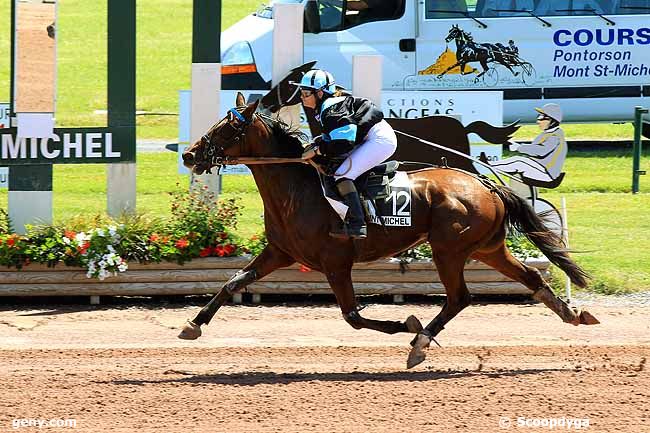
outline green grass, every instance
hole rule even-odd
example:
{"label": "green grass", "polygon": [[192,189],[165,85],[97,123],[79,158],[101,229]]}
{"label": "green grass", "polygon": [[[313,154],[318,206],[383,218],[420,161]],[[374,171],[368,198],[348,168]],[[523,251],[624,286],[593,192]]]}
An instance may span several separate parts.
{"label": "green grass", "polygon": [[[641,195],[631,196],[631,151],[571,152],[565,166],[567,177],[557,190],[544,192],[542,196],[559,205],[562,196],[567,197],[571,247],[581,252],[574,256],[594,277],[591,290],[603,293],[616,293],[650,289],[650,254],[646,244],[650,236],[650,176],[641,178]],[[92,8],[79,0],[60,1],[58,26],[59,42],[57,121],[59,126],[100,126],[105,124],[105,116],[93,114],[95,110],[106,110],[106,1],[93,2]],[[190,87],[191,35],[192,17],[191,2],[180,0],[138,1],[137,10],[137,110],[175,113],[178,109],[178,90]],[[106,206],[106,170],[104,165],[55,165],[54,170],[54,216],[56,222],[64,222],[78,215],[104,214]],[[170,216],[169,191],[187,187],[188,177],[177,174],[175,152],[143,153],[138,155],[137,212],[160,216]],[[252,178],[245,176],[225,176],[223,196],[239,196],[244,209],[238,232],[246,237],[262,229],[262,205]],[[595,124],[591,125],[562,125],[567,137],[575,139],[631,139],[632,125]],[[138,116],[138,138],[173,139],[177,136],[177,116]],[[9,99],[9,25],[0,27],[0,102]],[[225,0],[221,24],[226,28],[259,6],[259,0]],[[530,140],[538,134],[536,126],[523,126],[516,136],[518,140]],[[9,1],[0,2],[0,16],[8,23]],[[650,173],[650,150],[646,149],[641,167]],[[7,191],[0,189],[0,208],[7,208]]]}
{"label": "green grass", "polygon": [[[632,140],[634,131],[632,123],[616,124],[603,123],[591,124],[570,124],[564,123],[562,127],[568,140],[576,139],[585,140]],[[539,128],[535,125],[523,125],[517,133],[516,138],[523,141],[532,141],[539,133]]]}
{"label": "green grass", "polygon": [[[650,289],[650,250],[647,245],[650,238],[650,219],[647,214],[650,209],[650,194],[630,194],[589,192],[585,193],[572,193],[550,192],[542,195],[561,209],[561,196],[566,198],[569,229],[569,242],[571,249],[576,251],[573,255],[574,259],[593,276],[590,290],[605,294],[633,292]],[[556,279],[556,288],[564,285],[564,277]],[[650,186],[647,181],[645,191],[650,191]],[[556,277],[563,274],[555,272]]]}
{"label": "green grass", "polygon": [[[106,116],[94,112],[106,109],[106,0],[94,1],[91,7],[81,0],[66,0],[58,4],[57,38],[58,42],[57,127],[102,126],[106,124]],[[184,0],[158,0],[154,1],[138,1],[137,6],[137,93],[136,106],[138,110],[157,113],[178,113],[178,90],[190,88],[192,2]],[[137,117],[137,134],[139,138],[174,140],[178,134],[178,116],[148,115]],[[580,137],[586,139],[630,139],[632,135],[632,125],[595,124],[591,125],[564,125],[568,138]],[[9,100],[9,30],[10,1],[0,2],[0,16],[4,21],[0,31],[0,103]],[[225,0],[223,4],[222,28],[227,28],[260,6],[260,0]],[[537,134],[536,126],[523,126],[517,137],[521,139],[533,139]]]}
{"label": "green grass", "polygon": [[[646,247],[650,236],[650,179],[641,177],[641,194],[631,195],[631,156],[621,152],[602,152],[598,154],[583,152],[571,152],[565,165],[567,176],[565,182],[556,191],[542,191],[542,196],[560,208],[561,198],[566,197],[567,205],[571,248],[578,251],[573,257],[594,276],[590,290],[606,293],[619,293],[650,290],[650,250]],[[54,216],[56,222],[64,222],[78,215],[104,214],[106,206],[106,182],[105,165],[54,165]],[[138,157],[137,212],[158,216],[171,216],[168,192],[188,188],[188,177],[177,173],[176,154],[171,152],[157,153],[140,153]],[[223,176],[224,197],[239,196],[244,211],[237,231],[244,236],[249,236],[262,230],[262,204],[251,176]],[[0,189],[0,208],[7,208],[7,191]],[[645,152],[642,168],[650,171],[650,152]],[[559,288],[565,279],[559,277],[556,282]]]}
{"label": "green grass", "polygon": [[9,82],[10,70],[10,39],[11,35],[10,18],[10,1],[5,0],[5,1],[0,2],[0,102],[8,102],[10,97],[10,86]]}
{"label": "green grass", "polygon": [[[106,110],[107,75],[106,71],[107,55],[106,49],[107,37],[106,0],[95,1],[91,5],[81,0],[65,0],[58,5],[57,33],[57,127],[102,126],[106,125],[106,115],[95,114],[95,110]],[[191,61],[192,2],[183,0],[158,0],[154,1],[138,1],[137,6],[137,60],[137,110],[160,113],[178,113],[178,90],[190,89]],[[0,5],[0,16],[3,21],[0,27],[0,103],[9,101],[10,34],[9,29],[10,1],[2,1]],[[147,116],[137,117],[137,133],[139,138],[175,139],[178,134],[177,126],[178,116]],[[226,28],[260,7],[260,0],[227,0],[223,2],[222,28]]]}

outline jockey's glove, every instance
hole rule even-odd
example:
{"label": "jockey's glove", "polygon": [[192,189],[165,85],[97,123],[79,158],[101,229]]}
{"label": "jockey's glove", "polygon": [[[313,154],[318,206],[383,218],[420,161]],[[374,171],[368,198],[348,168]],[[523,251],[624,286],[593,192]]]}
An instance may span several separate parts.
{"label": "jockey's glove", "polygon": [[512,151],[517,151],[521,145],[518,143],[514,141],[509,141],[509,150]]}
{"label": "jockey's glove", "polygon": [[304,160],[309,160],[313,158],[317,155],[319,155],[318,150],[318,146],[312,143],[305,147],[301,157]]}

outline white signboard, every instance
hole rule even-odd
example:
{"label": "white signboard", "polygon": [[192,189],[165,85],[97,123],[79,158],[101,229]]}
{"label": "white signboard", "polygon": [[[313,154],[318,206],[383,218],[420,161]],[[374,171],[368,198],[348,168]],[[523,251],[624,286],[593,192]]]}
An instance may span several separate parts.
{"label": "white signboard", "polygon": [[0,129],[7,128],[11,127],[10,126],[10,107],[8,103],[0,103]]}
{"label": "white signboard", "polygon": [[[482,152],[484,153],[490,165],[502,159],[502,145],[486,144],[470,144],[470,153],[473,158],[478,159]],[[487,168],[483,165],[479,163],[474,163],[473,165],[480,174],[488,175],[493,173]]]}
{"label": "white signboard", "polygon": [[8,167],[0,167],[0,189],[7,189],[8,187]]}
{"label": "white signboard", "polygon": [[501,126],[503,121],[503,93],[499,91],[383,91],[382,96],[382,110],[386,117],[412,119],[435,115],[447,115],[452,116],[461,115],[464,125],[480,120],[487,122],[495,126]]}

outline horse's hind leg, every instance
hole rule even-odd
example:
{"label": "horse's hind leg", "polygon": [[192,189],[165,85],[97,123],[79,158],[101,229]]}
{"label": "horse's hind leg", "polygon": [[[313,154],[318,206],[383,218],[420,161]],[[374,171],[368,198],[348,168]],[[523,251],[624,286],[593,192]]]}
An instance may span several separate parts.
{"label": "horse's hind leg", "polygon": [[212,298],[208,304],[204,306],[194,319],[186,323],[177,338],[192,340],[198,338],[201,334],[200,326],[204,324],[208,324],[221,306],[229,300],[233,294],[242,290],[249,284],[262,278],[277,269],[295,264],[295,260],[271,244],[268,244],[260,254],[247,265],[239,271],[220,289],[219,293]]}
{"label": "horse's hind leg", "polygon": [[422,330],[422,326],[418,319],[414,316],[409,316],[405,322],[367,319],[361,316],[355,297],[351,276],[351,270],[327,272],[325,272],[330,285],[333,290],[345,321],[356,329],[366,328],[389,334],[393,334],[401,332],[412,333],[416,333]]}
{"label": "horse's hind leg", "polygon": [[579,312],[569,307],[569,305],[553,293],[549,285],[542,277],[538,270],[524,264],[511,255],[503,241],[498,247],[490,251],[479,251],[474,253],[472,257],[481,261],[494,268],[510,278],[523,284],[533,292],[532,298],[543,303],[558,315],[564,322],[576,325],[582,324],[586,325],[590,325],[599,323],[597,319],[586,311]]}
{"label": "horse's hind leg", "polygon": [[407,362],[407,368],[411,368],[424,360],[426,356],[424,349],[429,346],[430,342],[437,334],[443,330],[445,325],[466,307],[471,303],[471,296],[467,288],[463,275],[466,255],[460,254],[451,254],[444,256],[434,254],[433,258],[441,281],[445,288],[446,292],[446,299],[441,311],[436,316],[414,339],[411,343],[413,347],[409,355]]}

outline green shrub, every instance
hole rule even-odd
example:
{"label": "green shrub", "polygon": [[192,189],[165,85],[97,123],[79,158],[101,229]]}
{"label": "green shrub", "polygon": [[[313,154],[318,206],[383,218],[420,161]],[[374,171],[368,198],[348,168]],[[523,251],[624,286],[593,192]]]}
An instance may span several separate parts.
{"label": "green shrub", "polygon": [[28,226],[26,235],[22,236],[11,232],[9,219],[3,210],[0,214],[0,265],[19,268],[34,262],[54,266],[60,263],[70,266],[80,266],[86,268],[87,276],[102,279],[128,269],[128,262],[151,262],[172,261],[180,264],[197,257],[216,256],[220,257],[233,256],[251,253],[257,255],[267,242],[264,236],[243,240],[233,233],[241,210],[236,198],[224,199],[217,203],[214,196],[201,185],[188,193],[180,190],[170,193],[172,217],[168,219],[150,218],[143,215],[127,216],[114,221],[100,216],[75,218],[65,225]]}

